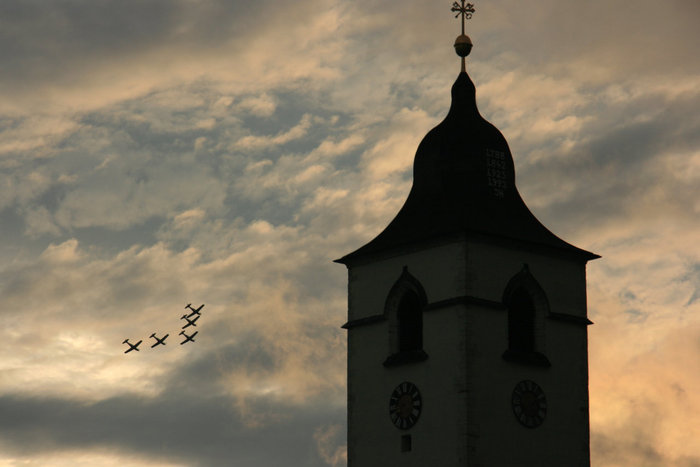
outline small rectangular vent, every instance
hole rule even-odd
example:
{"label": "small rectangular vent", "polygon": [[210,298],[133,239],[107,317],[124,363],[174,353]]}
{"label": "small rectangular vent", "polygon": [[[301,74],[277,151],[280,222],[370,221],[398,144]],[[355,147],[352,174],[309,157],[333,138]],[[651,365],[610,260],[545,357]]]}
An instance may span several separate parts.
{"label": "small rectangular vent", "polygon": [[411,451],[412,447],[412,440],[411,435],[402,435],[401,440],[401,452],[407,452]]}

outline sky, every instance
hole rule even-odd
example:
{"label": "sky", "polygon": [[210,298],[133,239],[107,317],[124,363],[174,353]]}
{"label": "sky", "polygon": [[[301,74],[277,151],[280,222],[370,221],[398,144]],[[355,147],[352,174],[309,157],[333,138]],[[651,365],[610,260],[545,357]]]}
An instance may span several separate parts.
{"label": "sky", "polygon": [[[345,335],[347,280],[346,267],[331,262],[374,238],[398,212],[411,187],[413,155],[422,137],[445,117],[460,63],[451,45],[461,29],[448,1],[386,0],[263,2],[231,0],[3,0],[0,4],[0,314],[0,467],[225,466],[339,467],[345,465]],[[504,133],[514,156],[518,189],[531,210],[549,229],[568,242],[603,256],[588,265],[590,383],[591,454],[593,466],[700,467],[700,59],[700,4],[697,0],[639,1],[481,1],[466,28],[475,45],[467,64],[482,115]],[[194,344],[178,345],[185,304],[204,305]],[[152,332],[170,334],[166,345],[150,349]],[[143,340],[139,352],[124,353],[124,339]]]}

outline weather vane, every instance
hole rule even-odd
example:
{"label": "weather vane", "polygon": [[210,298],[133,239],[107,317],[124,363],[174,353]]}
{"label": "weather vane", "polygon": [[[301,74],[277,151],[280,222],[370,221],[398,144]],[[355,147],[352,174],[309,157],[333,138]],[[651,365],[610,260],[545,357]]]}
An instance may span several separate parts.
{"label": "weather vane", "polygon": [[472,15],[475,11],[473,3],[468,3],[467,2],[465,6],[465,0],[461,0],[461,5],[455,1],[452,6],[451,11],[458,12],[455,18],[462,16],[461,25],[463,36],[465,33],[465,19],[471,19]]}

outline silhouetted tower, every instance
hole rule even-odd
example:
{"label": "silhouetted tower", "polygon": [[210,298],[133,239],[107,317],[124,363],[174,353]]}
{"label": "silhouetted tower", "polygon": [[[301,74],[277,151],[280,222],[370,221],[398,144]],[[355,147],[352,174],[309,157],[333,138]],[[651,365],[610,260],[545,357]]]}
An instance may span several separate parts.
{"label": "silhouetted tower", "polygon": [[[413,186],[402,209],[384,231],[366,245],[338,260],[349,268],[348,370],[348,459],[350,467],[395,466],[589,466],[589,428],[587,339],[586,262],[599,257],[561,240],[540,223],[529,210],[516,190],[513,158],[503,134],[480,115],[475,102],[475,87],[465,70],[464,59],[471,49],[471,40],[462,33],[454,45],[462,60],[462,70],[452,88],[452,103],[446,118],[423,138],[415,156]],[[474,8],[463,1],[452,8],[467,19]]]}

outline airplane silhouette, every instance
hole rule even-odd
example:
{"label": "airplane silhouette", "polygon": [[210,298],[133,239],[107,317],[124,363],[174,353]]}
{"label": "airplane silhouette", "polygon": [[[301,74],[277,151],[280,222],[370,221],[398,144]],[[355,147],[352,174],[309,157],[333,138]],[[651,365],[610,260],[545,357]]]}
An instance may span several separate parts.
{"label": "airplane silhouette", "polygon": [[198,331],[195,331],[192,335],[188,335],[183,331],[182,330],[179,334],[184,336],[185,338],[186,339],[179,344],[181,345],[189,341],[194,342],[194,338],[198,333]]}
{"label": "airplane silhouette", "polygon": [[125,351],[124,353],[127,353],[133,350],[139,351],[138,346],[141,344],[142,340],[139,340],[137,343],[133,344],[129,342],[129,339],[126,339],[122,342],[127,344],[131,347]]}
{"label": "airplane silhouette", "polygon": [[200,311],[204,306],[204,304],[203,304],[196,309],[192,308],[191,303],[190,303],[186,305],[185,309],[189,309],[188,308],[193,311],[186,317],[191,317],[195,315],[195,314],[200,315],[201,315]]}
{"label": "airplane silhouette", "polygon": [[169,335],[170,334],[166,334],[163,338],[159,339],[160,338],[156,337],[155,332],[149,336],[153,338],[157,340],[156,341],[151,347],[152,348],[156,347],[158,345],[165,345],[166,343],[164,342],[165,340]]}
{"label": "airplane silhouette", "polygon": [[188,322],[181,328],[184,329],[190,326],[196,326],[196,322],[200,317],[201,315],[196,316],[194,319],[190,320],[188,316],[186,314],[182,316],[181,319],[184,319]]}

